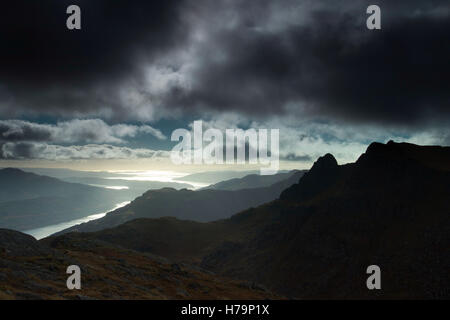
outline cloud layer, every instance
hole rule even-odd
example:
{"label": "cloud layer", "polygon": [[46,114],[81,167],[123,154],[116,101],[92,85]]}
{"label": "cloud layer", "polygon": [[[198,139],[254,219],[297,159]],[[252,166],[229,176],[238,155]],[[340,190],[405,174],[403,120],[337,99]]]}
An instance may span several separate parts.
{"label": "cloud layer", "polygon": [[24,159],[57,160],[102,159],[126,159],[153,158],[162,156],[165,152],[142,148],[130,148],[123,145],[139,135],[150,135],[162,140],[167,139],[160,131],[148,125],[139,125],[121,124],[109,125],[100,119],[74,119],[74,120],[59,122],[55,124],[43,124],[20,120],[0,120],[0,160]]}
{"label": "cloud layer", "polygon": [[0,120],[0,142],[42,142],[65,143],[74,143],[78,142],[85,143],[125,143],[125,138],[131,138],[135,137],[139,134],[149,134],[159,139],[167,139],[160,130],[154,128],[148,125],[139,125],[121,124],[109,125],[100,119],[87,119],[83,120],[75,119],[74,120],[59,122],[56,124],[43,124],[20,120]]}
{"label": "cloud layer", "polygon": [[325,0],[247,1],[139,1],[132,3],[122,0],[75,1],[82,8],[82,31],[74,32],[65,29],[65,8],[74,1],[51,0],[38,4],[18,0],[1,9],[2,37],[0,55],[0,114],[6,117],[32,113],[68,116],[98,116],[103,118],[151,120],[197,114],[205,110],[217,112],[229,111],[261,118],[285,114],[299,118],[339,119],[351,123],[370,123],[415,126],[432,126],[437,122],[447,122],[450,117],[450,83],[446,76],[450,74],[448,37],[450,26],[448,1],[378,1],[382,11],[382,31],[370,31],[365,28],[366,10],[371,1],[362,0],[340,3]]}
{"label": "cloud layer", "polygon": [[19,142],[21,143],[8,143],[0,144],[0,159],[7,160],[49,160],[53,161],[74,160],[116,159],[128,159],[130,160],[144,158],[149,159],[164,158],[168,158],[167,152],[141,148],[134,149],[126,147],[117,146],[102,144],[104,145],[93,144],[78,146],[68,146],[54,145],[42,143]]}
{"label": "cloud layer", "polygon": [[[152,62],[156,56],[181,45],[185,29],[179,13],[181,1],[139,1],[131,6],[129,1],[121,0],[110,1],[106,0],[90,1],[48,0],[39,2],[32,2],[25,0],[19,0],[3,5],[0,13],[1,29],[0,56],[0,107],[3,112],[12,115],[31,112],[39,114],[43,112],[64,115],[103,115],[125,118],[128,114],[128,104],[137,103],[124,87],[128,84],[133,87],[138,84],[142,64]],[[69,31],[66,27],[66,9],[71,3],[81,6],[82,26],[81,31]]]}

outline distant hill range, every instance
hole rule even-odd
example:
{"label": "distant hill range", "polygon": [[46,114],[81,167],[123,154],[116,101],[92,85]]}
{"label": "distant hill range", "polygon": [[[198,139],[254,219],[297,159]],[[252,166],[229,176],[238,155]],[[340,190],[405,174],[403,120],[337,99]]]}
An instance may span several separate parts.
{"label": "distant hill range", "polygon": [[216,183],[204,188],[204,189],[227,190],[236,190],[254,188],[268,187],[276,183],[286,180],[291,179],[294,175],[295,184],[298,180],[306,171],[292,170],[293,171],[284,172],[271,175],[250,174],[245,176],[241,178],[236,178]]}
{"label": "distant hill range", "polygon": [[242,178],[248,175],[260,173],[256,170],[251,171],[211,171],[195,173],[191,174],[181,177],[174,179],[181,181],[189,181],[208,184],[214,184],[226,180],[234,179],[238,178]]}
{"label": "distant hill range", "polygon": [[[239,189],[237,185],[235,190],[206,189],[194,191],[185,189],[181,190],[176,190],[172,188],[166,188],[148,191],[128,205],[109,213],[105,217],[72,227],[61,232],[65,233],[74,231],[81,232],[89,232],[96,231],[117,226],[128,221],[139,218],[156,218],[169,216],[191,221],[206,222],[227,218],[240,211],[266,203],[278,198],[283,190],[296,183],[304,173],[303,171],[292,171],[288,173],[279,174],[272,180],[277,182],[264,187]],[[268,179],[255,181],[254,176],[250,175],[240,179],[241,186],[253,186],[270,184]],[[227,187],[230,183],[226,181],[222,184]]]}
{"label": "distant hill range", "polygon": [[[424,147],[410,144],[390,142],[386,144],[372,143],[355,163],[338,165],[334,157],[328,154],[318,159],[312,168],[295,184],[285,190],[277,200],[239,213],[227,219],[205,223],[167,218],[133,220],[111,229],[90,233],[75,233],[44,239],[44,243],[63,243],[67,241],[101,241],[142,252],[163,256],[175,261],[191,263],[221,275],[260,283],[281,294],[296,298],[379,298],[383,299],[402,298],[450,298],[450,158],[450,147]],[[109,215],[110,219],[118,215],[124,221],[147,216],[160,215],[168,208],[180,218],[208,208],[204,199],[215,199],[210,203],[211,217],[223,207],[232,207],[241,200],[237,196],[252,197],[252,192],[205,190],[198,193],[184,191],[162,190],[148,193],[125,208]],[[366,268],[372,264],[380,266],[382,275],[382,290],[368,290],[366,286]],[[213,198],[216,192],[228,192],[236,197],[220,201],[221,197]]]}
{"label": "distant hill range", "polygon": [[130,199],[127,195],[119,191],[66,182],[53,178],[39,175],[12,168],[0,169],[0,228],[8,228],[22,231],[67,221],[87,216],[87,215],[108,210],[116,204]]}
{"label": "distant hill range", "polygon": [[130,200],[148,190],[169,187],[177,189],[190,188],[194,188],[191,184],[179,182],[143,181],[139,181],[130,179],[133,175],[132,173],[123,173],[100,171],[80,171],[67,169],[51,168],[20,168],[22,171],[34,173],[38,175],[47,176],[59,179],[66,182],[84,184],[101,187],[114,187],[119,186],[128,188],[121,189],[130,196]]}
{"label": "distant hill range", "polygon": [[[32,173],[13,168],[0,169],[0,228],[6,228],[24,231],[85,217],[93,214],[110,210],[119,203],[133,199],[149,189],[171,186],[178,188],[192,187],[188,184],[154,182],[131,181],[97,178],[79,177],[65,178],[77,183],[71,183],[47,176]],[[107,186],[125,185],[127,189],[121,190],[106,189]],[[74,174],[79,171],[55,170],[56,174],[69,173]],[[49,169],[44,172],[53,172],[53,169]],[[88,184],[99,184],[94,186]]]}

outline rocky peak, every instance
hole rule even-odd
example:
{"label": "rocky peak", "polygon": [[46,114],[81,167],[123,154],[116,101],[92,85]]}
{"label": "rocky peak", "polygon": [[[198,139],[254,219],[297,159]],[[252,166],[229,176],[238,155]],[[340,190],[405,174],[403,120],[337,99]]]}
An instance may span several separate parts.
{"label": "rocky peak", "polygon": [[334,169],[339,166],[338,165],[337,161],[333,155],[329,153],[327,153],[327,154],[323,156],[318,158],[318,159],[314,164],[311,169],[310,172],[327,170]]}
{"label": "rocky peak", "polygon": [[312,167],[310,171],[305,174],[300,180],[298,184],[292,186],[284,191],[283,192],[280,197],[282,199],[299,201],[308,199],[317,195],[325,190],[335,182],[339,173],[339,166],[335,158],[332,154],[328,153],[317,160]]}
{"label": "rocky peak", "polygon": [[412,160],[412,156],[411,151],[416,148],[421,148],[415,145],[407,143],[397,143],[391,140],[385,144],[377,142],[374,142],[369,145],[365,153],[360,156],[356,163],[364,167],[369,166],[372,168],[377,167],[381,167],[385,168],[386,166],[390,167],[395,164],[400,165],[406,165]]}

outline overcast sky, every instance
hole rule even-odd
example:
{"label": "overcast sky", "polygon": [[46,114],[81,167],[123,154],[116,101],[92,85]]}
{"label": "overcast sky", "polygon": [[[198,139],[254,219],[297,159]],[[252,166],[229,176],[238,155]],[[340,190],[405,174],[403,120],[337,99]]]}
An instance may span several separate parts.
{"label": "overcast sky", "polygon": [[[224,128],[280,128],[280,150],[285,168],[307,168],[320,155],[331,151],[341,164],[355,160],[370,142],[394,140],[425,144],[450,145],[450,101],[450,4],[448,0],[347,1],[317,0],[213,0],[148,1],[100,0],[17,0],[1,6],[0,15],[0,165],[59,166],[88,169],[148,169],[167,166],[167,152],[175,144],[169,141],[172,129],[187,128],[195,120],[203,120],[206,127]],[[66,27],[66,7],[75,3],[81,7],[81,30],[69,31]],[[381,30],[368,30],[366,9],[372,3],[381,7]]]}

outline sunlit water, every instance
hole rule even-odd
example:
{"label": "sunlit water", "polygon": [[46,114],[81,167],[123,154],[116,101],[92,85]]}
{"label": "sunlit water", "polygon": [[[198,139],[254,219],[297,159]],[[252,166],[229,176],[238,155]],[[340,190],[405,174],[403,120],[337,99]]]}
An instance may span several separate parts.
{"label": "sunlit water", "polygon": [[[106,178],[109,179],[131,181],[156,181],[163,182],[184,183],[192,185],[194,190],[208,186],[208,184],[189,181],[187,180],[175,180],[188,175],[184,173],[172,171],[159,171],[153,170],[151,171],[128,171],[112,172],[116,175],[114,176]],[[101,218],[105,216],[107,212],[113,211],[130,203],[130,201],[119,203],[113,208],[105,212],[93,214],[85,217],[65,222],[43,227],[30,230],[23,232],[31,235],[37,239],[41,239],[68,228],[76,225]],[[123,190],[129,189],[129,186],[119,186],[121,185],[114,186],[96,185],[92,184],[92,186],[103,187],[108,189]]]}
{"label": "sunlit water", "polygon": [[48,236],[55,233],[76,225],[87,222],[93,220],[99,219],[105,216],[107,212],[113,211],[126,205],[130,203],[130,201],[119,203],[112,209],[105,212],[93,214],[85,217],[65,222],[44,227],[34,229],[23,232],[34,237],[39,240]]}
{"label": "sunlit water", "polygon": [[207,186],[210,184],[204,183],[194,182],[186,180],[177,180],[187,175],[187,173],[178,172],[172,171],[162,171],[152,170],[150,171],[129,171],[113,172],[116,174],[121,176],[108,177],[107,179],[119,180],[134,181],[154,181],[165,182],[180,183],[184,183],[192,185],[194,189],[202,188]]}
{"label": "sunlit water", "polygon": [[127,186],[110,186],[106,185],[92,184],[88,184],[91,186],[100,187],[108,189],[117,190],[126,190],[130,188]]}

